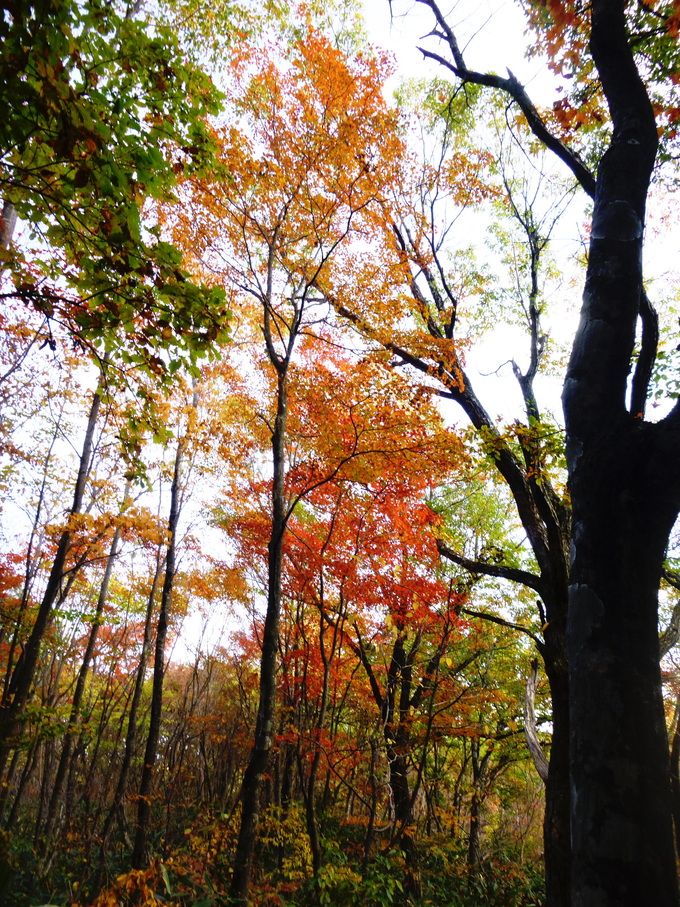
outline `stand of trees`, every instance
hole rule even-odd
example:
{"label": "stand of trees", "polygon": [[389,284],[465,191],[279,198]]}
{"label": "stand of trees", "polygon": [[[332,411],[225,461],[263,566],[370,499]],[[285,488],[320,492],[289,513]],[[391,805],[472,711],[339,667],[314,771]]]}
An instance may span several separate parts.
{"label": "stand of trees", "polygon": [[[0,25],[6,116],[0,131],[1,225],[0,412],[3,527],[0,560],[0,891],[7,902],[272,904],[547,904],[554,907],[677,903],[678,710],[673,648],[680,624],[674,528],[680,505],[677,381],[671,282],[643,283],[642,246],[650,204],[666,217],[674,193],[680,69],[676,7],[597,0],[587,7],[551,0],[524,9],[534,54],[559,80],[554,105],[537,108],[518,79],[468,67],[464,36],[435,0],[418,0],[434,27],[422,49],[437,74],[402,83],[392,104],[384,94],[394,64],[366,41],[353,3],[216,7],[175,0],[155,8],[75,2],[9,6]],[[590,204],[586,252],[575,262],[553,239],[576,230]],[[567,340],[552,310],[577,298],[584,283],[578,330]],[[484,347],[482,371],[510,378],[518,410],[469,365]],[[546,387],[557,373],[563,378],[563,418]],[[483,342],[510,325],[518,348]]]}

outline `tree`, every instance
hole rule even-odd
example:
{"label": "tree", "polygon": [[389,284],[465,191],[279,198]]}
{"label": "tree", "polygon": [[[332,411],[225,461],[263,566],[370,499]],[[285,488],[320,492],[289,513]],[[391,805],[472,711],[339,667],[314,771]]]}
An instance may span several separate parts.
{"label": "tree", "polygon": [[380,89],[385,70],[380,59],[359,59],[352,64],[321,35],[310,29],[303,39],[295,41],[283,66],[268,60],[248,81],[237,102],[246,128],[223,131],[222,161],[231,178],[221,185],[196,181],[191,188],[191,202],[202,206],[193,223],[190,211],[176,216],[175,234],[188,246],[193,235],[193,255],[199,258],[197,269],[219,268],[226,284],[234,287],[251,305],[248,320],[253,321],[252,300],[257,330],[264,336],[265,354],[274,378],[271,409],[265,419],[270,436],[273,477],[271,493],[271,535],[268,545],[267,615],[263,631],[259,711],[251,760],[244,779],[242,819],[231,890],[233,898],[247,902],[258,817],[260,788],[273,742],[276,695],[276,679],[284,536],[291,513],[303,493],[286,495],[288,398],[292,361],[300,338],[323,320],[324,299],[318,299],[317,284],[332,265],[365,209],[375,202],[389,174],[373,177],[371,162],[381,148],[383,161],[389,160],[391,146],[399,146]]}
{"label": "tree", "polygon": [[[431,528],[438,518],[422,499],[440,482],[461,471],[455,434],[445,429],[431,401],[417,397],[381,364],[359,361],[318,339],[304,338],[291,377],[286,448],[295,454],[286,476],[286,495],[298,501],[288,521],[283,554],[281,614],[282,631],[279,635],[279,704],[277,761],[269,768],[271,799],[284,810],[291,808],[296,762],[305,811],[315,882],[322,880],[322,824],[318,818],[316,781],[321,767],[341,762],[346,739],[331,727],[347,692],[340,677],[349,673],[347,652],[355,674],[358,661],[370,682],[377,752],[383,753],[389,776],[390,845],[403,850],[408,862],[407,883],[414,893],[418,883],[413,805],[424,783],[432,727],[448,707],[432,705],[436,693],[448,699],[447,683],[439,676],[441,657],[458,642],[456,610],[462,598],[439,573],[437,551]],[[265,505],[269,482],[258,482],[238,507],[233,503],[225,526],[238,550],[238,563],[261,579],[263,595],[268,591],[262,555],[270,529]],[[371,811],[364,844],[365,866],[369,867],[378,816],[377,802]],[[394,650],[388,677],[381,654]],[[454,694],[448,702],[452,710],[458,701]]]}
{"label": "tree", "polygon": [[[68,524],[60,536],[47,584],[28,639],[24,642],[21,653],[15,665],[8,667],[8,681],[0,707],[0,725],[3,739],[0,748],[0,774],[4,771],[7,759],[20,728],[24,708],[30,694],[43,641],[53,619],[55,604],[64,594],[63,586],[66,579],[66,567],[73,539],[73,530]],[[68,514],[71,519],[81,514],[88,479],[92,465],[94,435],[103,395],[105,377],[102,373],[92,398],[73,496],[73,501]],[[75,566],[71,565],[71,578],[75,575]]]}
{"label": "tree", "polygon": [[[609,108],[613,133],[598,168],[583,306],[564,385],[563,397],[573,521],[568,628],[572,729],[571,752],[574,903],[635,903],[652,895],[658,904],[678,904],[677,878],[670,814],[668,754],[659,665],[658,591],[668,538],[680,508],[680,480],[676,459],[680,450],[680,404],[657,424],[643,420],[649,379],[647,355],[655,356],[652,320],[642,278],[642,251],[646,204],[659,140],[653,109],[635,64],[623,3],[593,3],[590,49]],[[634,359],[636,327],[642,321],[642,352]],[[636,734],[621,734],[621,716],[635,725]],[[629,372],[636,361],[632,386],[628,396]]]}
{"label": "tree", "polygon": [[[658,141],[654,111],[636,61],[649,57],[643,71],[650,82],[661,73],[669,86],[674,58],[654,56],[676,20],[646,9],[636,14],[617,0],[594,0],[588,22],[586,10],[549,2],[540,15],[556,49],[567,61],[578,37],[579,60],[594,65],[588,83],[607,100],[611,129],[594,178],[578,153],[549,128],[516,79],[471,71],[466,65],[454,32],[433,0],[420,0],[437,18],[436,36],[447,42],[451,61],[427,51],[464,81],[503,90],[520,109],[534,135],[565,163],[594,202],[583,305],[566,377],[563,394],[572,518],[567,637],[569,672],[572,863],[571,902],[580,905],[659,903],[678,904],[677,882],[669,807],[668,757],[659,665],[657,600],[665,549],[680,506],[680,485],[677,467],[680,405],[655,424],[643,419],[651,369],[656,353],[656,320],[642,284],[642,249],[646,203],[652,180]],[[639,354],[634,348],[638,324],[642,336]],[[648,33],[634,17],[647,15]]]}
{"label": "tree", "polygon": [[[48,811],[42,833],[41,850],[46,870],[48,870],[53,854],[51,838],[57,824],[57,812],[67,772],[70,768],[70,761],[76,732],[80,720],[88,675],[103,618],[104,607],[106,603],[110,581],[118,554],[123,529],[119,525],[114,531],[98,595],[90,632],[75,686],[65,737],[51,791]],[[123,512],[130,503],[130,482],[127,482],[121,506]]]}
{"label": "tree", "polygon": [[[534,806],[539,785],[522,744],[520,702],[532,644],[542,657],[548,682],[540,685],[539,715],[553,730],[544,813],[549,905],[677,904],[656,612],[659,580],[673,586],[672,560],[662,563],[678,508],[678,403],[654,422],[644,416],[656,365],[669,370],[639,264],[647,196],[676,152],[679,12],[672,7],[593,0],[592,9],[553,0],[525,4],[526,19],[566,87],[553,107],[539,112],[517,79],[469,69],[460,39],[435,0],[423,0],[445,52],[425,51],[457,79],[401,89],[401,115],[384,103],[385,59],[360,48],[355,30],[333,44],[310,26],[318,0],[262,49],[240,40],[222,82],[229,88],[227,111],[213,131],[202,118],[216,98],[161,24],[143,25],[135,8],[77,0],[58,5],[11,3],[1,22],[3,91],[13,92],[0,132],[2,290],[15,306],[0,317],[1,500],[28,513],[25,530],[7,528],[0,558],[0,646],[6,683],[0,708],[3,818],[9,835],[0,835],[0,888],[6,848],[19,852],[26,903],[58,902],[77,875],[83,902],[132,848],[131,793],[139,818],[134,870],[118,886],[192,902],[247,897],[252,862],[257,901],[313,900],[347,904],[406,896],[444,902],[466,876],[471,900],[486,881],[485,855],[513,840],[502,827],[524,770]],[[578,186],[595,204],[584,304],[564,388],[569,492],[560,424],[537,399],[553,342],[546,331],[551,227]],[[222,338],[225,294],[234,313],[234,351],[201,374],[211,426],[176,442],[176,463],[169,523],[123,500],[127,481],[145,483],[181,414],[161,385]],[[494,417],[464,359],[482,330],[508,315],[525,326],[526,354],[508,362],[521,416],[505,425]],[[196,651],[192,664],[165,664],[166,641],[183,602],[247,609],[248,625],[225,652]],[[174,583],[180,464],[195,461],[212,469],[211,499],[183,512],[204,511],[225,540],[218,557],[205,558],[194,539]],[[192,21],[198,0],[170,0],[190,60],[214,50],[209,27]],[[493,219],[496,259],[480,266],[463,228],[469,211]],[[537,173],[556,154],[560,200],[508,164],[513,146]],[[84,412],[68,420],[81,389],[93,403],[80,458],[63,443],[86,431]],[[436,396],[467,418],[468,430],[445,428]],[[83,345],[93,347],[103,381],[81,368]],[[64,383],[35,368],[54,352]],[[14,210],[36,235],[11,237]],[[153,685],[148,673],[162,577]],[[536,673],[532,666],[525,715],[531,726]],[[158,797],[150,785],[154,763],[167,781]],[[489,126],[500,132],[501,155],[488,152]],[[424,123],[426,160],[411,136]],[[79,468],[74,495],[63,478]],[[223,27],[232,3],[214,11]]]}
{"label": "tree", "polygon": [[184,435],[178,439],[174,460],[168,520],[168,543],[164,559],[164,575],[156,631],[151,702],[149,725],[138,797],[138,805],[132,861],[133,868],[141,869],[147,859],[147,841],[151,804],[152,787],[160,733],[163,707],[163,690],[166,668],[165,658],[168,629],[177,569],[178,529],[182,506],[182,474],[187,456],[187,450],[198,404],[198,390],[194,382],[187,427]]}
{"label": "tree", "polygon": [[[326,458],[342,437],[356,432],[360,440],[352,463],[305,500],[310,512],[291,529],[290,557],[302,597],[312,597],[320,618],[319,641],[325,677],[329,667],[323,641],[326,630],[335,644],[338,635],[362,666],[378,713],[388,770],[392,828],[390,843],[404,852],[406,863],[405,889],[416,897],[419,889],[413,806],[422,785],[434,716],[441,710],[432,705],[442,685],[439,663],[459,640],[458,613],[463,596],[439,574],[432,525],[439,520],[424,500],[438,483],[464,471],[455,437],[442,426],[431,402],[412,398],[396,376],[384,376],[382,367],[360,362],[351,370],[346,362],[347,373],[329,401],[322,400],[318,385],[326,370],[317,365],[313,368],[314,386],[306,389],[305,419],[300,421],[314,454]],[[315,412],[320,425],[332,415],[333,429],[326,428],[313,443],[309,427]],[[364,864],[368,865],[376,817],[372,809],[364,843]],[[308,817],[311,810],[312,790],[306,798]]]}

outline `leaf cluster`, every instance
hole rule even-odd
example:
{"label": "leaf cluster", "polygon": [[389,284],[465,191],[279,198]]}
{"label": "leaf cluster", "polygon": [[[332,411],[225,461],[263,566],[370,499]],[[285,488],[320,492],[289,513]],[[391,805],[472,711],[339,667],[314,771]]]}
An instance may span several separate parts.
{"label": "leaf cluster", "polygon": [[225,330],[224,293],[196,285],[182,266],[182,255],[161,237],[159,228],[149,220],[149,204],[172,196],[178,173],[199,171],[211,163],[215,146],[205,117],[218,111],[220,98],[206,75],[180,57],[177,37],[162,25],[151,28],[111,3],[41,0],[33,5],[10,2],[0,23],[0,102],[5,113],[0,124],[0,192],[6,208],[11,204],[30,231],[20,247],[1,248],[0,255],[12,287],[5,293],[64,323],[80,341],[125,348],[125,357],[163,376],[169,364],[153,352],[158,334],[167,345],[171,338],[181,356],[190,360],[207,350]]}

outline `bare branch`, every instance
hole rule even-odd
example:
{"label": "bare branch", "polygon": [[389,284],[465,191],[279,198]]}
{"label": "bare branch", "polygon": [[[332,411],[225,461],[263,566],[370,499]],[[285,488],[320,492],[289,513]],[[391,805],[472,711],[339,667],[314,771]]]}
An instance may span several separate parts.
{"label": "bare branch", "polygon": [[642,326],[641,348],[636,364],[632,381],[630,411],[635,418],[644,418],[647,395],[653,367],[657,352],[659,337],[659,329],[658,316],[648,297],[644,287],[641,294],[639,314]]}
{"label": "bare branch", "polygon": [[465,608],[461,608],[461,612],[472,617],[488,621],[507,628],[513,629],[526,635],[532,639],[540,653],[542,654],[545,648],[544,642],[530,630],[523,626],[496,616],[487,612],[481,612]]}
{"label": "bare branch", "polygon": [[440,555],[457,564],[472,573],[496,577],[519,583],[532,589],[540,595],[544,594],[544,585],[540,577],[527,571],[520,569],[498,564],[491,564],[479,561],[475,561],[458,554],[448,547],[442,540],[438,538],[437,547]]}

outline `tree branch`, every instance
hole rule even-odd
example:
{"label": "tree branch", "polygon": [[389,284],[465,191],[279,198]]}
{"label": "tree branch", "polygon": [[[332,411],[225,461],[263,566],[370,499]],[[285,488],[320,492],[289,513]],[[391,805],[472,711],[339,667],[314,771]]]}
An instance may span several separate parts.
{"label": "tree branch", "polygon": [[441,539],[437,539],[437,547],[440,555],[457,564],[472,573],[496,577],[519,583],[532,589],[542,596],[544,592],[544,584],[540,577],[522,569],[496,564],[491,564],[480,561],[475,561],[458,554],[448,547]]}
{"label": "tree branch", "polygon": [[644,418],[646,400],[653,367],[657,352],[659,337],[659,329],[658,316],[648,297],[644,287],[641,294],[640,309],[640,316],[642,327],[641,349],[636,364],[632,381],[630,411],[635,418]]}
{"label": "tree branch", "polygon": [[518,631],[530,637],[538,649],[540,654],[544,654],[545,646],[544,642],[529,629],[521,625],[509,621],[487,612],[481,612],[465,608],[461,608],[461,612],[472,617],[488,621],[504,627]]}
{"label": "tree branch", "polygon": [[435,33],[447,42],[455,60],[453,64],[440,55],[418,47],[424,57],[437,61],[466,83],[471,83],[500,90],[509,95],[521,109],[533,134],[568,167],[586,193],[593,198],[595,193],[595,178],[576,151],[569,148],[550,132],[521,84],[509,69],[507,78],[496,75],[469,70],[465,64],[453,32],[438,9],[437,4],[428,0],[418,0],[432,10],[445,34]]}
{"label": "tree branch", "polygon": [[538,773],[544,783],[548,782],[549,764],[538,737],[535,712],[535,697],[538,681],[538,661],[534,658],[531,663],[531,671],[527,679],[524,703],[524,730],[526,742]]}

